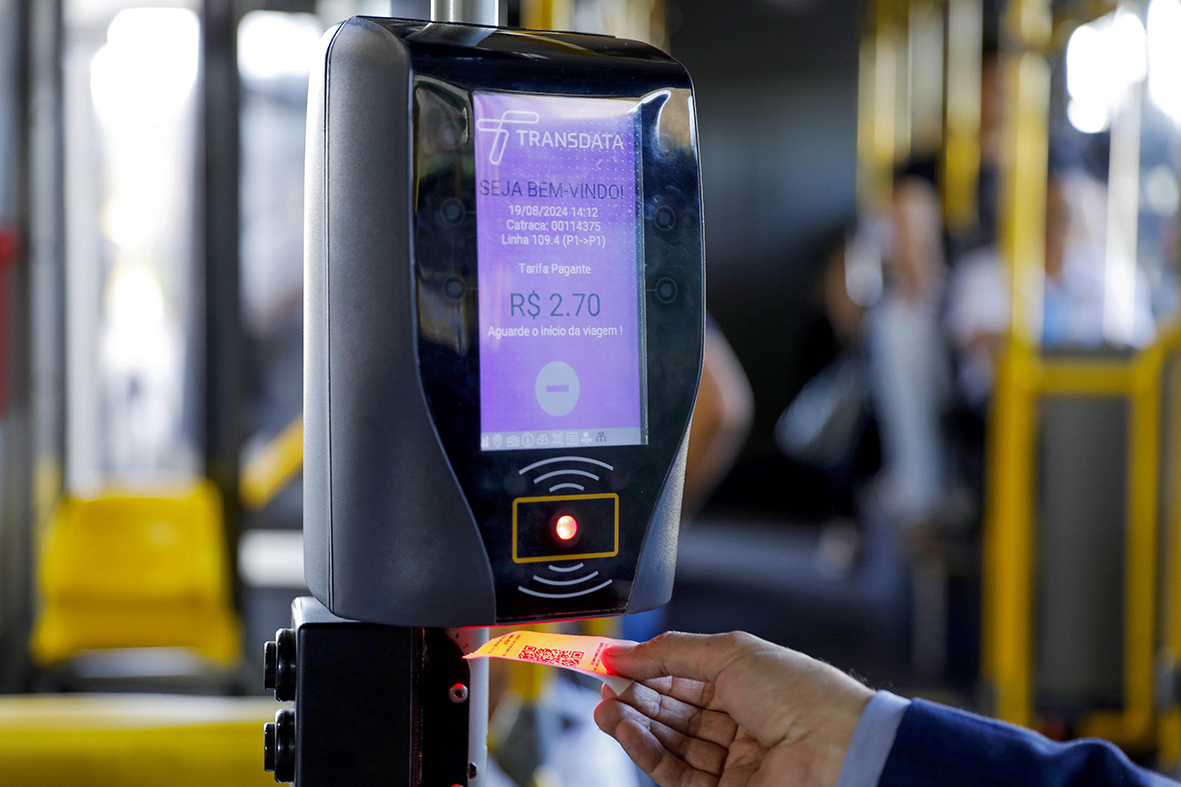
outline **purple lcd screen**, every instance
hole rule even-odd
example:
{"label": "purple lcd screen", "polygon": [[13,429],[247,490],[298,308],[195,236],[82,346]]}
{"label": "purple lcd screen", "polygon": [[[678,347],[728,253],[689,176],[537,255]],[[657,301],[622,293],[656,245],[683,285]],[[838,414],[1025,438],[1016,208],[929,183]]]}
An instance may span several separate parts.
{"label": "purple lcd screen", "polygon": [[474,94],[479,294],[481,449],[506,450],[597,445],[630,445],[646,443],[643,318],[640,288],[643,261],[638,206],[642,201],[637,144],[639,104],[629,100],[494,93]]}

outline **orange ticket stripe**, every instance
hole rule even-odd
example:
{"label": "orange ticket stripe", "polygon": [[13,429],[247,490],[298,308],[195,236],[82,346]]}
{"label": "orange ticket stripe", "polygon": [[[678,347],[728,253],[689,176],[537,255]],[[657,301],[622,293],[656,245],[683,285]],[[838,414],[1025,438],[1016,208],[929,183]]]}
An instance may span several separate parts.
{"label": "orange ticket stripe", "polygon": [[630,645],[635,643],[605,637],[561,634],[535,631],[521,630],[512,632],[490,640],[472,653],[465,655],[465,659],[489,657],[556,666],[581,672],[602,680],[618,693],[633,681],[614,674],[602,661],[603,653],[612,645]]}

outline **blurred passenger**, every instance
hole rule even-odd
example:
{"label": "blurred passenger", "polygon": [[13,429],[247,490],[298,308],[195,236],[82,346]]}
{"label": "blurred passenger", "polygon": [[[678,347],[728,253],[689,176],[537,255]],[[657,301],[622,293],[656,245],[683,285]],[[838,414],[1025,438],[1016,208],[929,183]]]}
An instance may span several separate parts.
{"label": "blurred passenger", "polygon": [[889,522],[905,527],[924,524],[939,516],[947,498],[947,453],[942,434],[942,418],[951,387],[947,348],[940,323],[946,268],[940,206],[931,168],[918,165],[902,171],[896,179],[888,218],[864,222],[834,248],[820,281],[822,305],[840,349],[838,356],[805,385],[775,427],[778,445],[790,458],[823,471],[833,485],[846,484],[856,470],[859,450],[873,414],[880,444],[880,468],[870,501]]}
{"label": "blurred passenger", "polygon": [[[951,388],[949,357],[940,322],[946,272],[941,212],[931,167],[917,165],[901,172],[895,182],[888,218],[863,222],[834,247],[820,280],[819,295],[839,351],[836,358],[809,380],[781,417],[776,427],[776,443],[791,459],[821,471],[831,491],[844,490],[846,496],[870,507],[869,514],[907,532],[906,545],[913,546],[913,535],[943,521],[948,510],[948,453],[943,434],[943,421]],[[825,574],[848,575],[861,553],[860,527],[850,518],[838,516],[825,524],[818,553]],[[869,469],[865,447],[872,445],[877,472],[869,495],[859,495]]]}
{"label": "blurred passenger", "polygon": [[[1097,348],[1104,345],[1105,249],[1101,235],[1093,230],[1103,220],[1094,218],[1096,198],[1102,199],[1101,187],[1082,172],[1052,173],[1047,184],[1045,243],[1045,277],[1041,343],[1044,348],[1070,347]],[[957,388],[966,405],[981,412],[991,394],[996,358],[1010,322],[1009,275],[994,244],[966,254],[953,271],[949,285],[947,327],[958,355]],[[1154,329],[1149,289],[1142,274],[1137,275],[1133,346],[1143,346],[1153,339]]]}
{"label": "blurred passenger", "polygon": [[1154,275],[1146,274],[1149,279],[1154,314],[1158,322],[1175,321],[1181,310],[1181,215],[1174,211],[1172,215],[1163,221],[1155,238],[1155,248],[1148,250],[1155,258]]}
{"label": "blurred passenger", "polygon": [[830,250],[819,281],[818,296],[824,319],[815,330],[814,342],[827,361],[808,380],[775,425],[775,439],[780,450],[794,462],[817,472],[824,489],[824,505],[828,519],[822,528],[816,554],[818,571],[829,577],[845,577],[854,569],[862,549],[861,529],[855,517],[858,493],[881,465],[873,421],[864,340],[865,312],[881,295],[881,240],[889,225],[869,222],[847,228]]}
{"label": "blurred passenger", "polygon": [[950,370],[939,318],[946,268],[939,197],[932,183],[925,178],[904,172],[895,182],[891,206],[891,241],[883,258],[883,296],[867,315],[867,340],[871,386],[882,446],[882,472],[877,487],[877,499],[887,517],[904,525],[923,523],[935,517],[944,501],[946,485],[946,453],[940,423],[950,389]]}
{"label": "blurred passenger", "polygon": [[753,396],[750,384],[736,356],[721,331],[712,321],[708,321],[705,336],[702,374],[691,425],[682,506],[682,520],[689,520],[693,518],[732,466],[749,432],[753,417]]}

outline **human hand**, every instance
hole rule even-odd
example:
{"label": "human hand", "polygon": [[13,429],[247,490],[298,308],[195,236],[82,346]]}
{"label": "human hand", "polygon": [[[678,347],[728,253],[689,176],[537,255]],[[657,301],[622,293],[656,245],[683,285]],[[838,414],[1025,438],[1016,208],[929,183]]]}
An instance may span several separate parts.
{"label": "human hand", "polygon": [[632,760],[662,787],[834,787],[855,728],[874,691],[831,666],[741,632],[713,636],[667,633],[634,647],[611,648],[605,655],[606,664],[619,674],[638,681],[618,696],[604,685],[602,702],[595,710],[596,724],[619,742]]}

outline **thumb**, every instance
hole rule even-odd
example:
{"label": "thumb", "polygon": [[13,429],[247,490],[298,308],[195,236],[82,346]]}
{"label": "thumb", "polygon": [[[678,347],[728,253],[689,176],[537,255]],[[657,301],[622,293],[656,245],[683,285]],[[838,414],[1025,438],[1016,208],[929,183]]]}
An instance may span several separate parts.
{"label": "thumb", "polygon": [[604,653],[605,664],[617,674],[636,680],[642,680],[668,676],[686,678],[711,684],[731,662],[743,653],[767,643],[751,635],[740,632],[718,635],[708,635],[668,632],[633,647],[615,645]]}

